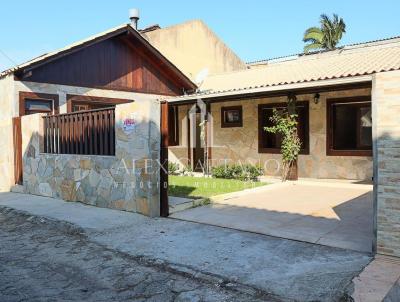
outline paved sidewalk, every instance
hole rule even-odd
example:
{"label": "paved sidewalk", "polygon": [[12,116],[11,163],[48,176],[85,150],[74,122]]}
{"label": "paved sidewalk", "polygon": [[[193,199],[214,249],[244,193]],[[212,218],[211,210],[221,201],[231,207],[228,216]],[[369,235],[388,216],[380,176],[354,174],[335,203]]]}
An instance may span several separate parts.
{"label": "paved sidewalk", "polygon": [[368,254],[259,235],[233,230],[164,218],[152,219],[136,214],[92,207],[77,203],[71,203],[49,198],[13,193],[0,193],[0,206],[5,206],[37,215],[72,223],[84,231],[89,241],[128,255],[159,262],[172,269],[201,277],[219,279],[221,284],[229,284],[237,290],[257,289],[285,301],[338,301],[351,281],[372,260]]}

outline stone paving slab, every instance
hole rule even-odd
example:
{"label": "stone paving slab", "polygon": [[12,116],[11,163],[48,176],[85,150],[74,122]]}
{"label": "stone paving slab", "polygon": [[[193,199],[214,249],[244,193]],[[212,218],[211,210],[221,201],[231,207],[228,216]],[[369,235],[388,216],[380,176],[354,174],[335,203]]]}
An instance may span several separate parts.
{"label": "stone paving slab", "polygon": [[77,203],[70,203],[48,198],[12,193],[0,194],[0,206],[5,206],[37,215],[73,223],[84,230],[88,240],[107,248],[133,256],[160,261],[164,265],[183,272],[189,271],[193,274],[212,276],[223,279],[223,283],[241,284],[264,292],[285,301],[338,301],[353,278],[370,262],[371,258],[369,254],[299,242],[200,224],[163,218],[153,219],[136,214],[92,207]]}

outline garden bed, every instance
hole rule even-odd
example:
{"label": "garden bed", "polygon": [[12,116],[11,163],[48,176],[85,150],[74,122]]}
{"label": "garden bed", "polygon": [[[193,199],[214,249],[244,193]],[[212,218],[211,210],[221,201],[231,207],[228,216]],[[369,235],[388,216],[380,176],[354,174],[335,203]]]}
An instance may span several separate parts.
{"label": "garden bed", "polygon": [[181,197],[200,198],[205,198],[217,195],[229,193],[262,186],[267,185],[267,183],[263,182],[254,182],[237,180],[231,179],[227,179],[203,177],[183,176],[177,176],[169,175],[169,185],[168,194],[171,196]]}

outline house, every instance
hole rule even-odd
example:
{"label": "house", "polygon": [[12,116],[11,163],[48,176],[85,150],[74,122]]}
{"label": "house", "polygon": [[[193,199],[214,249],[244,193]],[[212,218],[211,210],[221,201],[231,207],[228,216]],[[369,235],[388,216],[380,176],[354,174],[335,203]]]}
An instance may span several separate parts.
{"label": "house", "polygon": [[[371,109],[372,79],[374,74],[398,69],[400,65],[400,38],[395,38],[376,42],[346,46],[337,50],[306,55],[300,55],[250,64],[248,69],[208,76],[200,88],[198,93],[171,99],[170,103],[174,105],[178,113],[176,124],[180,129],[179,138],[170,148],[170,156],[185,165],[190,164],[195,169],[203,165],[197,161],[203,158],[198,152],[199,148],[191,148],[189,137],[200,133],[192,133],[194,128],[188,130],[188,110],[200,99],[207,104],[212,118],[210,141],[210,159],[213,165],[223,164],[226,160],[256,163],[262,163],[267,174],[278,174],[275,168],[267,165],[274,163],[268,160],[280,158],[280,142],[278,136],[264,132],[264,127],[270,125],[269,117],[272,113],[272,109],[282,107],[290,97],[296,97],[299,117],[299,135],[302,142],[302,148],[298,163],[300,177],[317,178],[331,178],[371,180],[373,174],[372,143],[372,113]],[[232,115],[238,120],[229,120]]]}
{"label": "house", "polygon": [[[298,132],[303,145],[297,166],[300,177],[326,179],[348,179],[374,182],[375,248],[381,253],[400,256],[398,229],[400,222],[399,159],[400,137],[400,37],[347,46],[334,50],[245,64],[201,22],[194,21],[164,29],[154,26],[141,31],[136,30],[135,24],[120,26],[2,72],[0,76],[0,135],[3,140],[3,150],[0,154],[0,191],[8,191],[16,184],[23,184],[24,192],[84,202],[93,205],[137,212],[150,216],[169,215],[163,211],[168,203],[165,185],[165,172],[160,169],[153,174],[144,173],[148,168],[147,159],[163,162],[166,158],[197,170],[204,166],[204,150],[211,166],[232,162],[248,162],[261,164],[266,175],[278,175],[280,168],[280,137],[264,132],[274,108],[282,108],[288,101],[295,102],[299,118]],[[195,75],[207,68],[210,76],[194,84]],[[136,186],[138,180],[152,184],[148,187]],[[205,128],[205,143],[202,137],[201,121]],[[133,174],[121,169],[120,162]]]}
{"label": "house", "polygon": [[[44,55],[0,73],[0,90],[2,151],[0,155],[0,191],[16,191],[82,202],[93,205],[137,212],[150,216],[160,216],[160,190],[140,186],[140,182],[135,182],[135,175],[140,172],[147,159],[160,160],[160,116],[163,99],[168,96],[176,96],[195,89],[196,85],[130,24],[124,24],[58,50]],[[155,173],[142,182],[159,183],[160,173]]]}
{"label": "house", "polygon": [[[0,133],[3,138],[3,151],[0,155],[0,191],[23,190],[18,185],[24,185],[24,192],[72,200],[77,200],[95,205],[137,211],[150,216],[159,215],[159,208],[144,203],[141,210],[136,203],[115,194],[111,197],[113,191],[107,183],[106,189],[94,190],[93,186],[85,181],[88,175],[76,176],[82,172],[76,171],[75,166],[96,167],[95,178],[103,179],[99,172],[110,164],[108,156],[116,156],[126,160],[126,150],[118,147],[120,136],[116,118],[122,111],[126,115],[127,108],[120,105],[134,103],[142,108],[144,120],[148,119],[160,132],[159,117],[154,118],[159,109],[146,113],[146,103],[158,102],[168,97],[182,95],[197,88],[193,81],[201,66],[207,62],[206,66],[210,73],[228,71],[245,68],[245,64],[201,21],[190,21],[183,24],[161,29],[158,25],[137,31],[138,15],[132,15],[130,24],[124,24],[55,51],[38,57],[0,73],[0,103],[3,110],[0,114],[1,126]],[[57,115],[55,125],[53,120],[44,118],[45,140],[38,145],[36,132],[44,127],[36,119],[27,116],[38,114]],[[111,165],[111,170],[105,169],[113,175],[109,179],[120,185],[123,175],[115,176],[111,171],[116,168]],[[34,160],[30,159],[30,147],[38,154]],[[52,181],[50,176],[56,172],[63,175]],[[54,168],[57,161],[62,162],[61,172]],[[99,165],[94,159],[93,154],[102,161]],[[92,127],[104,127],[100,132]],[[25,127],[33,122],[36,127]],[[178,61],[179,69],[171,59]],[[128,191],[127,184],[122,182],[125,186],[124,191]],[[193,55],[199,61],[194,64]],[[131,117],[126,120],[135,123]],[[66,163],[66,158],[73,163]],[[83,132],[90,133],[87,137]],[[193,49],[194,41],[197,47]]]}
{"label": "house", "polygon": [[[299,118],[298,131],[302,146],[298,161],[298,172],[300,177],[326,179],[347,179],[374,182],[375,247],[379,252],[394,255],[400,255],[400,243],[398,239],[398,226],[400,222],[399,160],[400,142],[400,37],[346,46],[333,51],[319,52],[307,55],[302,54],[273,60],[250,63],[247,69],[218,74],[207,77],[196,93],[169,98],[170,110],[170,136],[169,159],[183,165],[189,165],[196,171],[204,168],[204,150],[211,166],[233,163],[246,163],[261,164],[266,175],[280,175],[280,139],[277,135],[266,133],[263,128],[269,125],[273,108],[285,107],[288,101],[295,101]],[[207,139],[202,143],[198,125],[201,120],[207,120]]]}

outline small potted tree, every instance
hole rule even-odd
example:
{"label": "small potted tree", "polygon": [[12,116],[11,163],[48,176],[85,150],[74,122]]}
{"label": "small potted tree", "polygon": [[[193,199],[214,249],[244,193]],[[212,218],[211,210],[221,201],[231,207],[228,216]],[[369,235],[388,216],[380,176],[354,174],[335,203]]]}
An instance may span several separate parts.
{"label": "small potted tree", "polygon": [[281,151],[282,157],[282,181],[289,180],[298,180],[297,161],[301,147],[301,143],[297,133],[298,117],[296,110],[295,101],[289,101],[287,106],[288,107],[280,110],[274,109],[272,117],[270,118],[273,126],[263,128],[268,132],[282,135]]}

